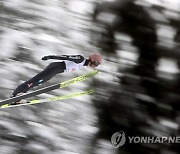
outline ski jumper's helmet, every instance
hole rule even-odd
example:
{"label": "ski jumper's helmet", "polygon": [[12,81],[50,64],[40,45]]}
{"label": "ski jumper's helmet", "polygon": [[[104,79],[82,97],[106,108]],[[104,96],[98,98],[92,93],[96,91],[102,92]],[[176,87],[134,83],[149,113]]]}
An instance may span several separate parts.
{"label": "ski jumper's helmet", "polygon": [[91,55],[90,54],[89,59],[91,63],[92,64],[96,66],[97,66],[102,63],[102,58],[100,54],[96,53]]}

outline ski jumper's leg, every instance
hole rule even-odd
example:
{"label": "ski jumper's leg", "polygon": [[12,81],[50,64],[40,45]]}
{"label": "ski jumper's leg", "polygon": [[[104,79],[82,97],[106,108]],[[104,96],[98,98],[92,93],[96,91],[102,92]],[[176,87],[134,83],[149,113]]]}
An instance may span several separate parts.
{"label": "ski jumper's leg", "polygon": [[25,93],[30,89],[43,83],[47,81],[57,74],[60,73],[64,72],[65,68],[65,63],[63,62],[54,62],[50,64],[43,70],[43,71],[39,73],[35,76],[27,81],[19,85],[15,90],[12,95],[12,97],[16,96],[17,94],[23,92],[21,93]]}

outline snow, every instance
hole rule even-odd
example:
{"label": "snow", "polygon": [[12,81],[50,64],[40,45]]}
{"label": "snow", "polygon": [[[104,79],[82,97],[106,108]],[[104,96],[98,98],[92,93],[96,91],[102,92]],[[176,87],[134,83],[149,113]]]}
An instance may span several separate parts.
{"label": "snow", "polygon": [[80,0],[71,0],[69,4],[69,9],[73,12],[81,14],[85,14],[89,13],[93,11],[93,5],[87,2]]}
{"label": "snow", "polygon": [[167,59],[164,58],[160,59],[158,68],[157,69],[157,70],[168,73],[173,74],[175,74],[179,72],[179,70],[177,66],[176,62],[170,59]]}

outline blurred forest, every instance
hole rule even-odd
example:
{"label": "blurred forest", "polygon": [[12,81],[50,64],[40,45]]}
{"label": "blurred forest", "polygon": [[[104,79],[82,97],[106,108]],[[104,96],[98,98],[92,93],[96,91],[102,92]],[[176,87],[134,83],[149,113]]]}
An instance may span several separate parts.
{"label": "blurred forest", "polygon": [[[47,63],[41,61],[41,56],[53,54],[59,55],[64,54],[81,54],[86,56],[97,51],[103,55],[103,64],[97,68],[101,73],[91,80],[62,90],[56,90],[36,97],[41,98],[45,98],[53,95],[57,96],[63,94],[90,88],[96,89],[96,93],[91,96],[86,96],[79,98],[65,100],[60,102],[46,103],[33,106],[15,108],[0,111],[0,150],[2,154],[101,154],[179,154],[179,144],[133,144],[127,143],[123,146],[117,149],[113,148],[111,141],[111,136],[116,132],[123,131],[129,136],[180,136],[180,130],[179,126],[180,120],[179,90],[180,76],[180,55],[179,51],[180,41],[180,2],[176,1],[168,1],[158,0],[153,2],[146,0],[117,0],[113,1],[79,0],[55,0],[51,1],[45,0],[1,0],[0,12],[0,81],[0,92],[1,99],[8,98],[16,87],[19,84],[33,76],[47,66]],[[70,74],[62,74],[58,75],[41,87],[45,86],[65,80],[91,70],[87,68],[84,70]]]}

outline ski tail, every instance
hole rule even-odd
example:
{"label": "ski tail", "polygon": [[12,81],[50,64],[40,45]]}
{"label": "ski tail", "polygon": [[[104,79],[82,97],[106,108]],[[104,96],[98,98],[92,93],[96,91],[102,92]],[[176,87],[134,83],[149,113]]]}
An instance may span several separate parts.
{"label": "ski tail", "polygon": [[87,74],[79,76],[69,80],[65,81],[64,82],[55,84],[47,87],[36,90],[32,92],[26,93],[26,94],[14,97],[4,100],[0,101],[0,105],[4,105],[5,104],[19,101],[19,100],[28,98],[34,96],[44,93],[45,93],[49,91],[61,88],[67,87],[74,84],[85,80],[97,74],[98,72],[98,70],[95,70]]}
{"label": "ski tail", "polygon": [[66,95],[51,97],[52,98],[40,99],[32,100],[27,103],[23,104],[19,104],[15,105],[6,104],[1,106],[0,109],[9,108],[21,106],[23,106],[37,104],[51,102],[57,101],[61,100],[68,99],[80,96],[93,94],[95,91],[96,90],[91,90],[93,89],[85,91],[84,91],[70,94]]}

